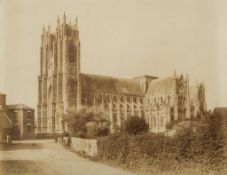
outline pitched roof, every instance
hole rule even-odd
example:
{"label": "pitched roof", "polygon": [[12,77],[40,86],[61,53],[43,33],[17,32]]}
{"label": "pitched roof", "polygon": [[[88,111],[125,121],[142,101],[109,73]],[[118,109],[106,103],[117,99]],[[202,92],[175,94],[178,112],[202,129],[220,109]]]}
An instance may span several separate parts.
{"label": "pitched roof", "polygon": [[25,109],[34,110],[34,109],[26,105],[22,104],[14,104],[10,105],[7,105],[7,107],[10,111],[10,109],[16,110],[14,109]]}
{"label": "pitched roof", "polygon": [[80,74],[81,85],[82,91],[93,92],[107,93],[116,94],[120,94],[139,95],[143,96],[145,94],[144,93],[140,86],[136,81],[132,79],[120,78],[116,78],[108,76],[96,75],[91,74],[87,74],[81,73],[83,74]]}
{"label": "pitched roof", "polygon": [[12,122],[11,121],[5,113],[4,111],[0,110],[0,128],[10,128],[12,126]]}
{"label": "pitched roof", "polygon": [[0,92],[1,97],[2,96],[6,96],[6,94]]}
{"label": "pitched roof", "polygon": [[156,95],[164,93],[171,93],[173,90],[175,83],[175,78],[172,76],[167,78],[161,79],[153,80],[150,85],[147,92],[148,95]]}

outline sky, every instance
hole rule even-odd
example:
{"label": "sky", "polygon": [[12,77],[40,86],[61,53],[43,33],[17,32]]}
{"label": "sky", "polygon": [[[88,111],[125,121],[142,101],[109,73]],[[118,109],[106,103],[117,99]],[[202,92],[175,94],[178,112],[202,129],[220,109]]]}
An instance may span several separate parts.
{"label": "sky", "polygon": [[101,74],[129,78],[145,74],[157,76],[161,78],[173,75],[175,69],[179,75],[181,73],[190,75],[190,82],[194,83],[197,81],[205,82],[208,110],[218,106],[227,106],[227,33],[226,35],[227,27],[227,1],[223,0],[106,0],[0,0],[0,92],[7,94],[7,104],[16,104],[21,103],[36,108],[38,96],[38,80],[40,61],[40,50],[41,34],[43,25],[47,28],[48,23],[51,27],[51,31],[55,31],[58,16],[62,20],[65,11],[68,22],[74,23],[76,16],[78,17],[81,43],[81,71],[85,73]]}

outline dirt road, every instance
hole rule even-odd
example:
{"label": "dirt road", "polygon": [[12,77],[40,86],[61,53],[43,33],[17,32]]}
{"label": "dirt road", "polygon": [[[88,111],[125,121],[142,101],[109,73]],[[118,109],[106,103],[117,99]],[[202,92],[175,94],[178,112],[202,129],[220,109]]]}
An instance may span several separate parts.
{"label": "dirt road", "polygon": [[99,163],[93,162],[89,160],[79,157],[75,154],[66,149],[61,145],[52,141],[54,140],[35,140],[31,141],[24,141],[16,142],[11,146],[5,149],[0,151],[0,175],[130,175],[131,173]]}

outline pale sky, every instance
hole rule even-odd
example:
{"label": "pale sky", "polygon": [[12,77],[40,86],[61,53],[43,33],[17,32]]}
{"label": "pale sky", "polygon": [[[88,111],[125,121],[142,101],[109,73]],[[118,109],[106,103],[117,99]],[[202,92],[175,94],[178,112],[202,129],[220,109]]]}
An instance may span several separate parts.
{"label": "pale sky", "polygon": [[49,23],[54,32],[58,15],[62,21],[63,14],[65,11],[68,22],[71,17],[72,24],[75,20],[78,15],[81,44],[81,66],[82,72],[89,73],[109,75],[129,78],[145,74],[158,76],[162,78],[172,75],[175,68],[178,73],[188,73],[191,78],[191,82],[195,82],[196,80],[205,82],[208,108],[212,108],[218,106],[227,106],[227,30],[227,0],[4,0],[0,0],[1,5],[0,10],[0,92],[7,93],[7,104],[23,103],[30,106],[36,108],[38,94],[38,80],[40,57],[39,53],[40,49],[40,39],[43,23],[46,27]]}

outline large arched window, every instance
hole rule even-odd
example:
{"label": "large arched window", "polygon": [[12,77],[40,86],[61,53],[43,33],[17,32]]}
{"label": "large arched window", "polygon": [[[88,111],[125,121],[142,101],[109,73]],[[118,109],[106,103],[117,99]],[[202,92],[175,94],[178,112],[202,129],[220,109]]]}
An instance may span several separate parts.
{"label": "large arched window", "polygon": [[69,62],[71,63],[75,63],[76,61],[76,55],[77,49],[76,51],[76,46],[72,40],[70,43],[69,41],[69,50],[68,48]]}
{"label": "large arched window", "polygon": [[170,121],[173,122],[174,120],[174,108],[173,106],[170,110]]}

